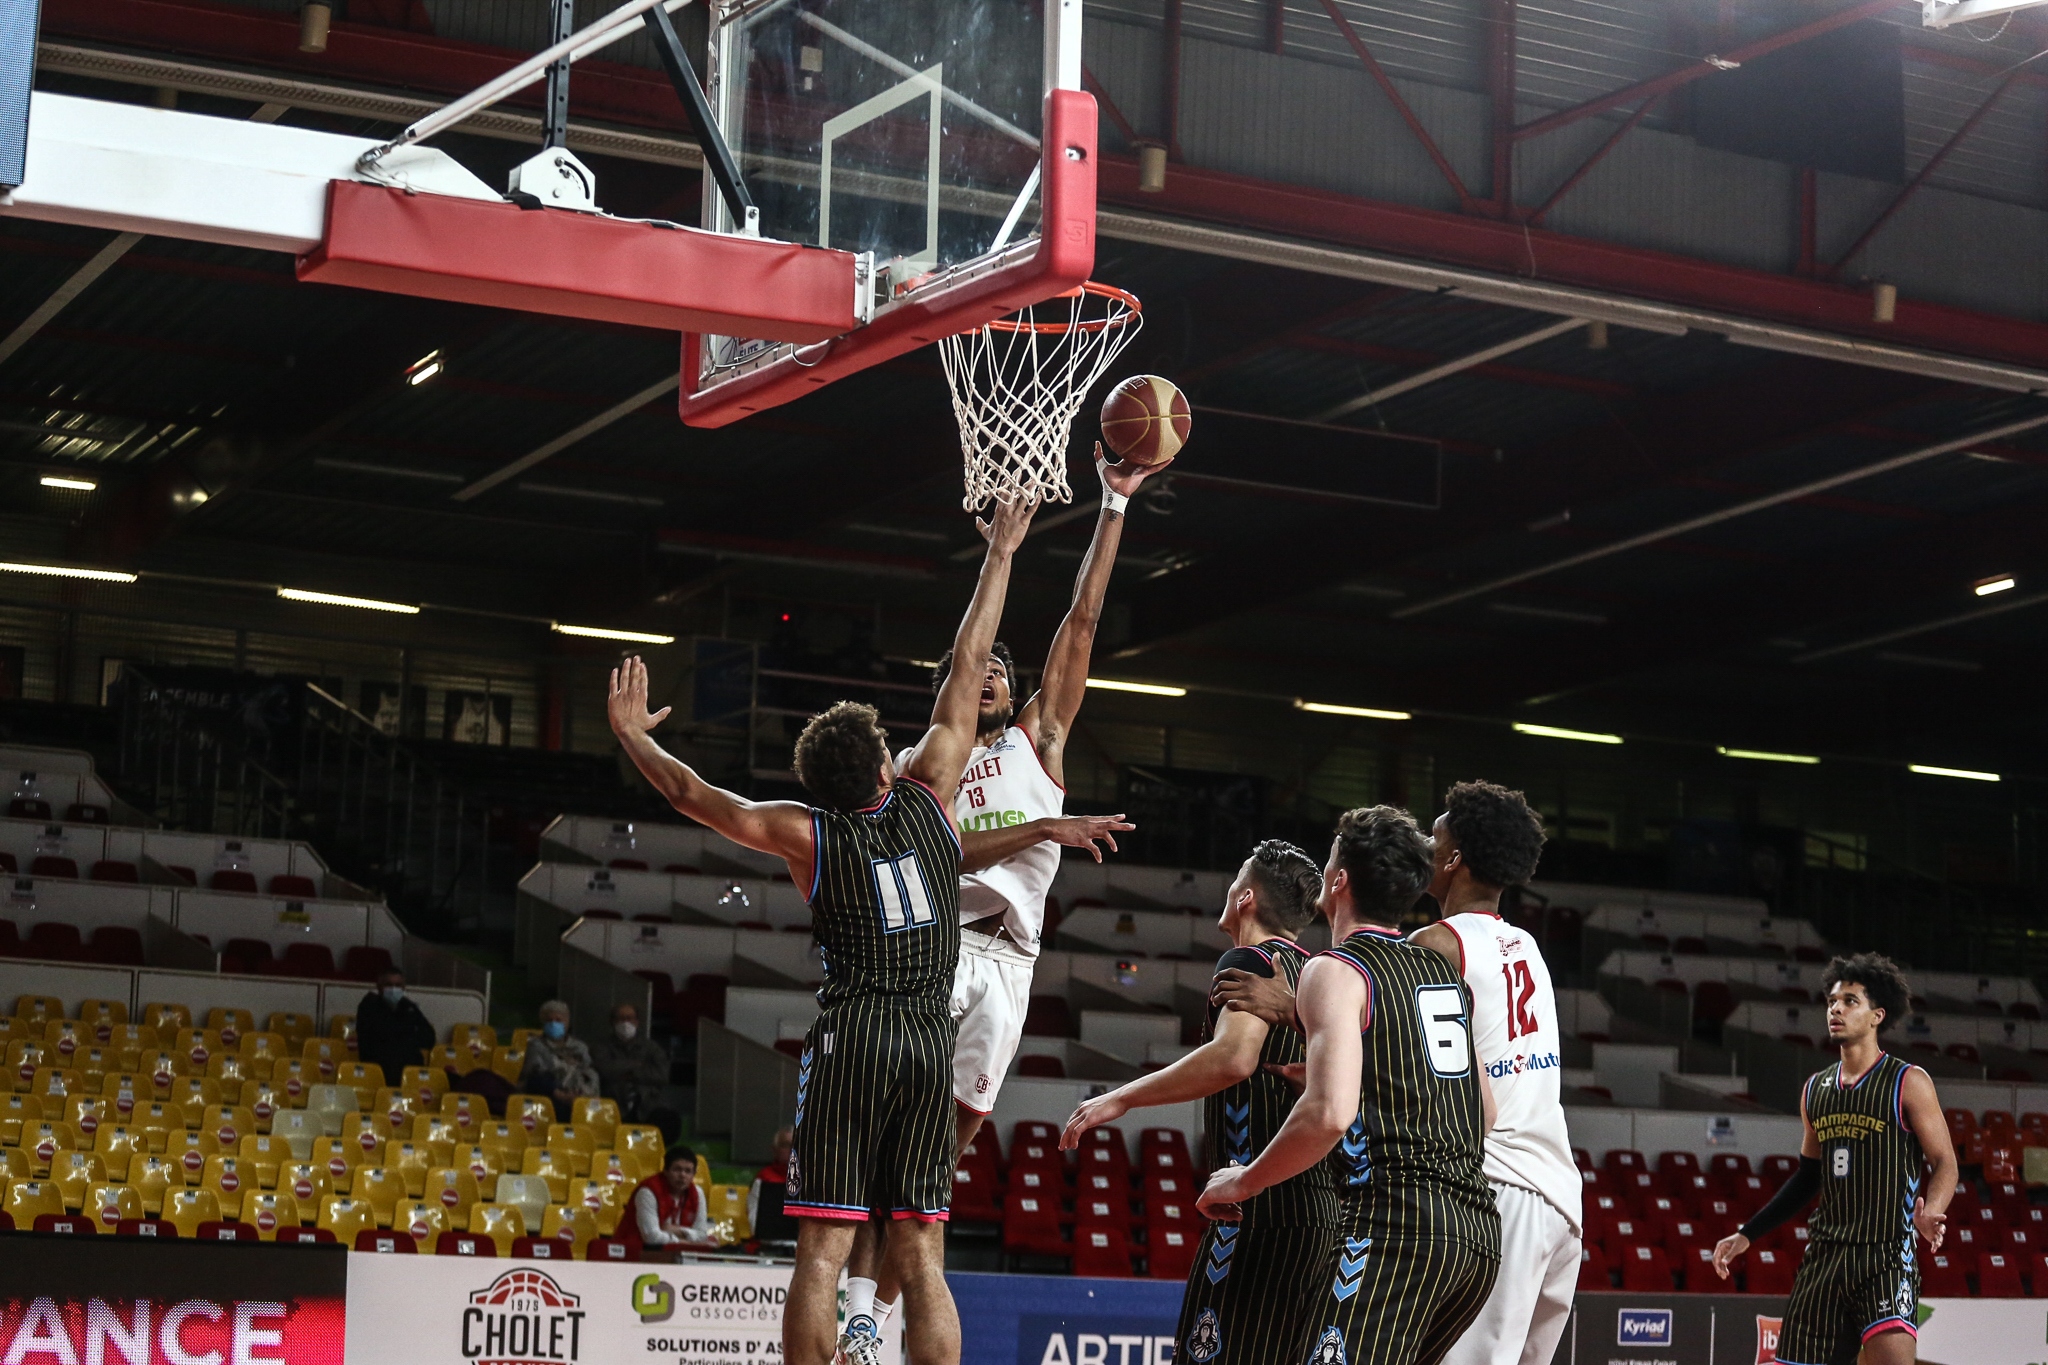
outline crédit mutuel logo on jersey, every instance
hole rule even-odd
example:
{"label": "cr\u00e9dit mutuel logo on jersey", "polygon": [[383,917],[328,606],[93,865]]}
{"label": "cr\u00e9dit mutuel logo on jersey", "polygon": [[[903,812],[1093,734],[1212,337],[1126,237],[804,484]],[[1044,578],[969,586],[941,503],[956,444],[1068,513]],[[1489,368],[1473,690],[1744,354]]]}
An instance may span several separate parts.
{"label": "cr\u00e9dit mutuel logo on jersey", "polygon": [[546,1273],[534,1267],[522,1267],[500,1274],[488,1287],[471,1293],[461,1321],[461,1355],[479,1365],[578,1365],[584,1317],[579,1296],[565,1291]]}
{"label": "cr\u00e9dit mutuel logo on jersey", "polygon": [[1485,1069],[1489,1077],[1496,1080],[1515,1075],[1558,1068],[1562,1063],[1555,1051],[1542,1054],[1517,1054],[1512,1057],[1504,1057],[1487,1064]]}

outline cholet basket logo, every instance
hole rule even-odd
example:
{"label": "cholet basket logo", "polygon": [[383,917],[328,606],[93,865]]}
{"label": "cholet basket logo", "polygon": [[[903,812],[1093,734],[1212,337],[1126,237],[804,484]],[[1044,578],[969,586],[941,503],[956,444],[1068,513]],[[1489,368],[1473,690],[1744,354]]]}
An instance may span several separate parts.
{"label": "cholet basket logo", "polygon": [[578,1365],[585,1314],[579,1296],[565,1291],[545,1271],[523,1266],[501,1274],[488,1287],[471,1293],[461,1321],[461,1347],[464,1358],[482,1365]]}

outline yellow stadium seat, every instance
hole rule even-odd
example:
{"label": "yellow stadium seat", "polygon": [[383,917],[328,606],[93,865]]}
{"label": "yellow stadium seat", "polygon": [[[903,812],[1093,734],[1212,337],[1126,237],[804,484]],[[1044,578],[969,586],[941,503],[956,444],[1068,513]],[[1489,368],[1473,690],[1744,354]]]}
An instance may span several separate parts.
{"label": "yellow stadium seat", "polygon": [[154,1217],[161,1215],[166,1194],[171,1190],[185,1188],[186,1182],[181,1164],[161,1156],[150,1155],[137,1158],[130,1164],[129,1184],[138,1191],[143,1203],[145,1216]]}
{"label": "yellow stadium seat", "polygon": [[269,1063],[287,1055],[289,1051],[286,1038],[280,1033],[252,1030],[241,1036],[236,1046],[238,1055],[248,1060]]}
{"label": "yellow stadium seat", "polygon": [[69,1124],[58,1121],[45,1120],[34,1124],[24,1122],[19,1145],[28,1155],[34,1171],[39,1177],[47,1174],[60,1152],[77,1149],[75,1134]]}
{"label": "yellow stadium seat", "polygon": [[140,1018],[140,1022],[156,1030],[160,1035],[191,1026],[191,1013],[188,1007],[181,1004],[162,1002],[151,1002],[144,1005]]}
{"label": "yellow stadium seat", "polygon": [[4,1192],[0,1194],[0,1211],[5,1211],[11,1216],[17,1229],[31,1228],[35,1218],[43,1214],[62,1215],[65,1211],[62,1198],[56,1185],[48,1180],[15,1180],[7,1183]]}
{"label": "yellow stadium seat", "polygon": [[41,1122],[45,1117],[41,1101],[25,1094],[11,1093],[0,1093],[0,1145],[19,1146],[23,1124]]}
{"label": "yellow stadium seat", "polygon": [[453,1117],[437,1113],[421,1113],[414,1117],[411,1127],[411,1138],[416,1142],[435,1144],[440,1149],[451,1151],[456,1145],[468,1145],[469,1139]]}
{"label": "yellow stadium seat", "polygon": [[342,1137],[359,1148],[365,1160],[373,1161],[381,1158],[386,1145],[394,1135],[388,1118],[380,1113],[356,1113],[343,1116]]}
{"label": "yellow stadium seat", "polygon": [[253,1013],[245,1009],[230,1007],[214,1007],[208,1011],[205,1021],[206,1028],[216,1033],[224,1046],[235,1047],[241,1037],[254,1029]]}
{"label": "yellow stadium seat", "polygon": [[305,1110],[295,1109],[281,1109],[272,1116],[271,1135],[284,1141],[295,1159],[302,1160],[310,1159],[315,1141],[324,1134],[318,1117]]}
{"label": "yellow stadium seat", "polygon": [[429,1066],[410,1066],[404,1068],[397,1085],[416,1101],[422,1112],[437,1109],[441,1097],[449,1092],[449,1083],[445,1071]]}
{"label": "yellow stadium seat", "polygon": [[486,1053],[497,1045],[498,1037],[494,1028],[487,1024],[469,1023],[459,1023],[451,1027],[448,1040],[449,1045],[462,1049],[474,1055],[479,1052]]}
{"label": "yellow stadium seat", "polygon": [[176,1093],[177,1083],[185,1073],[184,1061],[170,1050],[160,1049],[140,1055],[136,1069],[148,1078],[152,1098],[169,1102],[179,1102]]}
{"label": "yellow stadium seat", "polygon": [[81,1212],[92,1219],[101,1233],[114,1233],[123,1219],[139,1219],[145,1216],[142,1196],[137,1189],[124,1183],[94,1183],[89,1189]]}
{"label": "yellow stadium seat", "polygon": [[96,1041],[90,1025],[74,1019],[54,1018],[46,1021],[43,1030],[43,1040],[57,1056],[63,1065],[70,1065],[70,1059],[80,1048],[91,1045]]}
{"label": "yellow stadium seat", "polygon": [[203,1074],[212,1057],[225,1049],[217,1029],[206,1027],[185,1027],[176,1031],[170,1050],[182,1058],[192,1074]]}
{"label": "yellow stadium seat", "polygon": [[87,1093],[81,1073],[74,1068],[45,1066],[35,1070],[29,1093],[41,1099],[47,1114],[60,1115],[65,1111],[67,1100],[74,1094]]}
{"label": "yellow stadium seat", "polygon": [[503,1162],[490,1150],[479,1144],[454,1149],[454,1166],[468,1172],[478,1183],[480,1188],[494,1188],[497,1176],[505,1171]]}
{"label": "yellow stadium seat", "polygon": [[125,1022],[114,1025],[103,1040],[103,1045],[125,1052],[155,1049],[160,1045],[160,1039],[156,1030],[148,1025],[132,1022]]}
{"label": "yellow stadium seat", "polygon": [[148,1102],[153,1097],[148,1077],[131,1070],[108,1073],[101,1081],[100,1094],[108,1103],[116,1122],[129,1122],[138,1105]]}
{"label": "yellow stadium seat", "polygon": [[237,1095],[243,1083],[256,1075],[256,1066],[253,1061],[233,1052],[224,1050],[212,1055],[206,1064],[205,1075],[219,1082],[224,1096]]}
{"label": "yellow stadium seat", "polygon": [[358,1234],[364,1230],[374,1230],[377,1225],[376,1212],[368,1202],[341,1195],[330,1195],[321,1202],[317,1225],[332,1232],[339,1243],[346,1247],[352,1247]]}
{"label": "yellow stadium seat", "polygon": [[399,1172],[380,1165],[364,1165],[356,1168],[351,1185],[351,1197],[367,1203],[375,1210],[379,1226],[390,1227],[394,1207],[408,1196],[404,1178]]}
{"label": "yellow stadium seat", "polygon": [[321,1137],[314,1142],[312,1161],[326,1171],[332,1186],[336,1191],[344,1192],[349,1189],[354,1170],[363,1163],[363,1151],[360,1145],[348,1139],[335,1137]]}
{"label": "yellow stadium seat", "polygon": [[557,1204],[548,1206],[544,1213],[541,1234],[543,1238],[557,1239],[574,1242],[573,1259],[583,1259],[587,1243],[597,1235],[596,1222],[589,1209],[579,1206]]}
{"label": "yellow stadium seat", "polygon": [[352,1053],[355,1049],[355,1015],[342,1013],[329,1015],[327,1036],[344,1042]]}
{"label": "yellow stadium seat", "polygon": [[173,1189],[167,1192],[161,1216],[174,1224],[181,1238],[189,1239],[196,1236],[201,1223],[222,1221],[222,1212],[216,1194],[209,1189]]}
{"label": "yellow stadium seat", "polygon": [[244,1137],[239,1146],[239,1154],[245,1166],[253,1168],[257,1188],[276,1189],[281,1166],[294,1158],[291,1149],[284,1139],[275,1135],[251,1134]]}
{"label": "yellow stadium seat", "polygon": [[[99,1027],[104,1026],[108,1028],[127,1024],[129,1020],[128,1009],[125,1001],[106,999],[86,999],[81,1001],[77,1016],[80,1021]],[[108,1040],[106,1035],[95,1034],[102,1043]]]}
{"label": "yellow stadium seat", "polygon": [[57,1152],[50,1166],[49,1179],[58,1188],[68,1210],[82,1210],[92,1184],[108,1182],[105,1159],[91,1151],[67,1150]]}
{"label": "yellow stadium seat", "polygon": [[577,1178],[572,1153],[536,1147],[527,1149],[522,1166],[522,1174],[543,1180],[550,1192],[550,1203],[566,1202],[571,1181]]}
{"label": "yellow stadium seat", "polygon": [[10,1089],[19,1093],[27,1093],[31,1090],[37,1071],[51,1064],[54,1053],[41,1038],[17,1040],[7,1047],[7,1077]]}
{"label": "yellow stadium seat", "polygon": [[302,1045],[301,1058],[318,1073],[319,1080],[314,1083],[333,1083],[338,1073],[339,1065],[351,1060],[348,1050],[339,1040],[328,1038],[312,1038]]}
{"label": "yellow stadium seat", "polygon": [[440,1235],[445,1232],[456,1230],[451,1214],[437,1202],[409,1198],[395,1207],[391,1226],[394,1231],[409,1232],[420,1245],[420,1250],[431,1254]]}
{"label": "yellow stadium seat", "polygon": [[274,1241],[279,1228],[298,1226],[300,1222],[300,1211],[296,1200],[290,1192],[279,1190],[253,1192],[244,1201],[241,1221],[254,1225],[261,1240]]}
{"label": "yellow stadium seat", "polygon": [[439,1205],[449,1213],[454,1228],[461,1230],[469,1207],[481,1198],[478,1180],[468,1171],[450,1167],[444,1167],[429,1171],[424,1181],[422,1198]]}
{"label": "yellow stadium seat", "polygon": [[555,1121],[555,1112],[552,1100],[543,1096],[514,1094],[506,1099],[504,1110],[507,1121],[517,1124],[525,1131],[529,1143],[538,1145],[544,1141],[546,1133]]}
{"label": "yellow stadium seat", "polygon": [[504,1204],[491,1204],[479,1202],[471,1206],[468,1212],[466,1231],[479,1236],[487,1236],[494,1242],[500,1257],[509,1255],[513,1242],[526,1235],[523,1210],[519,1206]]}
{"label": "yellow stadium seat", "polygon": [[286,1042],[288,1053],[296,1055],[303,1046],[304,1042],[315,1034],[315,1024],[312,1016],[301,1012],[281,1011],[269,1014],[264,1024],[265,1031],[280,1035]]}
{"label": "yellow stadium seat", "polygon": [[14,1010],[14,1015],[39,1027],[52,1019],[62,1019],[65,1013],[62,1001],[57,997],[37,995],[22,995],[17,998]]}
{"label": "yellow stadium seat", "polygon": [[508,1173],[498,1177],[492,1203],[509,1206],[520,1208],[527,1227],[536,1228],[540,1227],[544,1210],[553,1202],[546,1182],[535,1176]]}
{"label": "yellow stadium seat", "polygon": [[101,1124],[108,1120],[112,1106],[104,1097],[96,1093],[74,1093],[64,1098],[59,1117],[70,1123],[82,1142],[92,1143]]}
{"label": "yellow stadium seat", "polygon": [[591,1211],[599,1235],[610,1236],[615,1230],[626,1205],[620,1187],[599,1179],[584,1178],[571,1183],[571,1202]]}
{"label": "yellow stadium seat", "polygon": [[592,1155],[599,1145],[590,1129],[576,1124],[555,1123],[550,1128],[544,1143],[548,1150],[567,1155],[574,1167],[573,1174],[580,1176],[589,1175]]}
{"label": "yellow stadium seat", "polygon": [[509,1084],[517,1084],[524,1069],[525,1049],[498,1045],[491,1050],[489,1064],[491,1071]]}
{"label": "yellow stadium seat", "polygon": [[431,1109],[431,1105],[422,1106],[416,1098],[399,1089],[384,1086],[378,1090],[370,1110],[385,1117],[394,1135],[410,1132],[414,1118]]}
{"label": "yellow stadium seat", "polygon": [[667,1141],[660,1129],[652,1125],[621,1124],[614,1138],[614,1148],[630,1155],[637,1163],[638,1179],[643,1179],[661,1170]]}
{"label": "yellow stadium seat", "polygon": [[0,1184],[13,1180],[27,1180],[32,1178],[32,1169],[29,1155],[17,1146],[0,1146]]}
{"label": "yellow stadium seat", "polygon": [[610,1149],[602,1149],[592,1154],[591,1177],[630,1188],[637,1184],[641,1178],[637,1176],[638,1162],[631,1155]]}
{"label": "yellow stadium seat", "polygon": [[127,1182],[135,1158],[150,1153],[148,1136],[140,1130],[123,1124],[101,1123],[94,1136],[94,1151],[105,1160],[110,1180]]}
{"label": "yellow stadium seat", "polygon": [[224,1151],[238,1151],[242,1138],[257,1132],[253,1113],[245,1107],[239,1105],[218,1104],[205,1107],[198,1125],[202,1131],[210,1131]]}
{"label": "yellow stadium seat", "polygon": [[119,1071],[123,1062],[120,1056],[98,1045],[78,1049],[72,1056],[72,1065],[80,1077],[86,1089],[95,1094],[102,1090],[106,1077],[110,1071]]}
{"label": "yellow stadium seat", "polygon": [[177,1077],[170,1087],[170,1099],[185,1108],[189,1122],[195,1126],[203,1123],[206,1110],[222,1103],[220,1082],[201,1075],[186,1074]]}
{"label": "yellow stadium seat", "polygon": [[320,1083],[317,1067],[301,1055],[278,1058],[272,1065],[270,1080],[282,1095],[285,1106],[293,1108],[305,1107],[308,1102],[308,1091],[311,1086]]}
{"label": "yellow stadium seat", "polygon": [[319,1118],[323,1133],[330,1136],[341,1136],[346,1117],[360,1110],[360,1102],[356,1091],[351,1086],[316,1084],[308,1087],[305,1108]]}
{"label": "yellow stadium seat", "polygon": [[428,1050],[425,1056],[425,1068],[442,1075],[444,1083],[443,1094],[448,1093],[445,1084],[445,1074],[449,1069],[461,1074],[471,1069],[469,1057],[454,1047],[446,1044],[438,1044]]}
{"label": "yellow stadium seat", "polygon": [[408,1197],[417,1199],[424,1196],[427,1173],[446,1161],[437,1160],[433,1145],[394,1138],[386,1146],[383,1164],[398,1174],[402,1180]]}
{"label": "yellow stadium seat", "polygon": [[186,1184],[196,1187],[202,1180],[206,1162],[221,1151],[219,1144],[213,1133],[182,1129],[170,1133],[165,1155],[179,1162],[184,1173]]}
{"label": "yellow stadium seat", "polygon": [[333,1181],[326,1167],[313,1161],[290,1161],[280,1167],[277,1189],[281,1192],[290,1193],[298,1204],[302,1217],[309,1216],[318,1209],[320,1201],[333,1191]]}
{"label": "yellow stadium seat", "polygon": [[226,1220],[241,1221],[241,1211],[245,1198],[259,1189],[253,1171],[239,1156],[221,1153],[207,1159],[200,1186],[214,1194]]}
{"label": "yellow stadium seat", "polygon": [[610,1148],[613,1144],[616,1132],[622,1120],[616,1101],[605,1098],[580,1098],[573,1104],[572,1117],[575,1125],[589,1130],[596,1148]]}
{"label": "yellow stadium seat", "polygon": [[437,1110],[442,1116],[452,1118],[466,1128],[477,1129],[491,1120],[487,1101],[479,1094],[451,1091],[442,1096]]}
{"label": "yellow stadium seat", "polygon": [[186,1131],[185,1115],[181,1106],[164,1102],[153,1101],[137,1105],[129,1124],[147,1136],[150,1151],[162,1153],[167,1150],[171,1133]]}
{"label": "yellow stadium seat", "polygon": [[342,1062],[337,1068],[336,1077],[337,1083],[350,1085],[357,1089],[366,1108],[373,1102],[377,1091],[388,1085],[379,1064],[351,1060]]}
{"label": "yellow stadium seat", "polygon": [[241,1106],[249,1110],[255,1120],[257,1133],[267,1133],[274,1131],[274,1121],[279,1111],[285,1107],[282,1095],[267,1078],[255,1078],[244,1082],[239,1099]]}
{"label": "yellow stadium seat", "polygon": [[525,1149],[530,1144],[526,1130],[517,1122],[491,1121],[484,1124],[478,1139],[478,1144],[501,1154],[500,1161],[508,1168],[516,1168],[520,1163]]}
{"label": "yellow stadium seat", "polygon": [[750,1184],[713,1184],[706,1210],[713,1223],[728,1222],[733,1230],[733,1241],[744,1241],[752,1235],[747,1213],[747,1206]]}
{"label": "yellow stadium seat", "polygon": [[523,1051],[530,1039],[540,1034],[540,1030],[529,1027],[520,1027],[513,1030],[509,1040],[509,1046]]}

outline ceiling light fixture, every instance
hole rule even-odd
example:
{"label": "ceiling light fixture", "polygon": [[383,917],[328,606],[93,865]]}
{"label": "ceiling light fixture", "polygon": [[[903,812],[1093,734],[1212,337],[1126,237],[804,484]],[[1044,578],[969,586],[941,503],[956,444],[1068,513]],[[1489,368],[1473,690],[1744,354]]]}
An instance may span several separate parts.
{"label": "ceiling light fixture", "polygon": [[552,632],[568,636],[657,645],[667,645],[675,642],[676,636],[605,628],[552,623]]}
{"label": "ceiling light fixture", "polygon": [[95,491],[98,485],[95,480],[49,475],[40,477],[41,487],[87,492]]}
{"label": "ceiling light fixture", "polygon": [[1183,697],[1188,693],[1186,688],[1089,677],[1086,681],[1086,687],[1105,690],[1171,697]]}
{"label": "ceiling light fixture", "polygon": [[434,378],[444,370],[445,364],[442,351],[437,347],[410,366],[405,373],[406,384],[416,387],[425,383]]}
{"label": "ceiling light fixture", "polygon": [[1909,772],[1920,775],[1936,776],[1997,783],[2003,780],[1999,773],[1952,768],[1932,765],[1908,764]]}
{"label": "ceiling light fixture", "polygon": [[347,607],[400,614],[413,615],[420,613],[419,606],[284,587],[278,587],[277,592],[278,597],[289,600],[316,604]]}
{"label": "ceiling light fixture", "polygon": [[1412,713],[1405,711],[1370,708],[1337,704],[1311,702],[1297,698],[1293,704],[1295,708],[1307,712],[1352,717],[1396,721],[1412,719]]}
{"label": "ceiling light fixture", "polygon": [[1516,722],[1511,724],[1514,731],[1532,736],[1553,738],[1612,745],[1621,745],[1624,741],[1621,736],[1607,733],[1591,732],[1527,723]]}
{"label": "ceiling light fixture", "polygon": [[1817,756],[1717,746],[1717,753],[1727,757],[1757,761],[1776,762],[1806,765],[1816,765],[1821,761]]}
{"label": "ceiling light fixture", "polygon": [[25,574],[121,583],[133,583],[137,581],[138,575],[123,572],[22,563],[0,563],[0,571]]}
{"label": "ceiling light fixture", "polygon": [[2001,574],[1979,580],[1973,586],[1974,595],[1982,597],[2009,590],[2016,587],[2016,578],[2009,574]]}

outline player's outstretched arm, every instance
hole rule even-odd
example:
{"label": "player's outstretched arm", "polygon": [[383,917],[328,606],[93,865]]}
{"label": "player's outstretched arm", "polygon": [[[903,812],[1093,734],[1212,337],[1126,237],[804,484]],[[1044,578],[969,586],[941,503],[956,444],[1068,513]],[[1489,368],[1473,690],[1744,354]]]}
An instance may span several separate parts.
{"label": "player's outstretched arm", "polygon": [[1062,1150],[1074,1150],[1087,1130],[1121,1119],[1129,1110],[1206,1098],[1255,1074],[1269,1029],[1263,1020],[1247,1013],[1232,1011],[1219,1015],[1214,1037],[1174,1063],[1081,1104],[1067,1122],[1060,1143]]}
{"label": "player's outstretched arm", "polygon": [[[1050,778],[1064,788],[1063,746],[1083,701],[1094,641],[1119,548],[1125,516],[1106,495],[1093,537],[1078,574],[1070,608],[1051,644],[1039,691],[1020,712],[1017,723],[1031,738]],[[1120,499],[1133,497],[1146,479],[1171,465],[1171,460],[1148,466],[1106,462],[1099,441],[1093,451],[1098,473],[1106,491]]]}
{"label": "player's outstretched arm", "polygon": [[1717,1275],[1724,1280],[1729,1278],[1734,1259],[1749,1250],[1754,1241],[1787,1222],[1818,1193],[1822,1182],[1819,1144],[1807,1111],[1806,1092],[1802,1089],[1801,1108],[1803,1135],[1799,1167],[1767,1204],[1747,1221],[1740,1230],[1721,1239],[1714,1249],[1713,1264]]}
{"label": "player's outstretched arm", "polygon": [[712,785],[654,742],[650,732],[671,713],[668,706],[650,715],[648,708],[648,672],[643,661],[634,655],[612,671],[607,712],[613,730],[636,767],[676,810],[710,827],[742,846],[785,857],[799,886],[808,885],[813,850],[810,814],[803,804],[788,801],[756,802]]}
{"label": "player's outstretched arm", "polygon": [[1111,816],[1073,816],[1043,817],[1018,825],[983,831],[972,831],[963,835],[961,869],[963,874],[990,867],[1038,843],[1050,841],[1067,847],[1086,848],[1097,863],[1103,861],[1099,842],[1107,844],[1110,851],[1118,851],[1114,834],[1136,828],[1120,814]]}
{"label": "player's outstretched arm", "polygon": [[1211,1218],[1268,1188],[1305,1171],[1326,1155],[1357,1117],[1363,1053],[1361,1027],[1367,997],[1364,979],[1348,966],[1331,957],[1315,957],[1302,969],[1297,992],[1297,1011],[1307,1034],[1305,1088],[1281,1127],[1250,1166],[1224,1168],[1215,1172],[1196,1205]]}
{"label": "player's outstretched arm", "polygon": [[954,666],[934,702],[931,727],[905,760],[903,773],[931,788],[949,809],[976,738],[980,694],[985,678],[985,665],[1001,619],[1015,552],[1027,533],[1036,502],[998,503],[990,523],[977,518],[977,527],[989,544],[976,589],[955,637]]}
{"label": "player's outstretched arm", "polygon": [[1959,1166],[1951,1138],[1931,1076],[1917,1065],[1906,1071],[1901,1098],[1907,1123],[1919,1141],[1932,1170],[1924,1196],[1915,1202],[1914,1222],[1931,1253],[1940,1250],[1944,1239],[1946,1210],[1958,1184]]}

